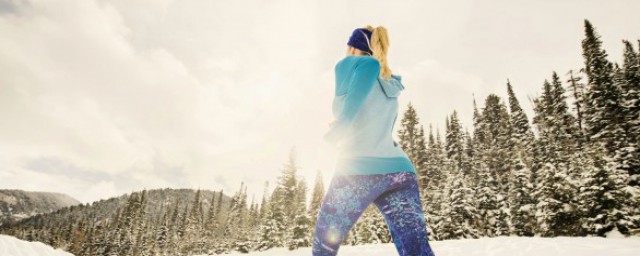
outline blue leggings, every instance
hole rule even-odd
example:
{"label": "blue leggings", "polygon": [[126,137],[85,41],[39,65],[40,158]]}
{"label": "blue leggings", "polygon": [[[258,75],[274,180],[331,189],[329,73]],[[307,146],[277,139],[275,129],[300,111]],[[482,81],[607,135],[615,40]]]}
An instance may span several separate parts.
{"label": "blue leggings", "polygon": [[322,203],[317,218],[312,247],[313,256],[332,256],[336,255],[341,244],[346,235],[367,207],[373,202],[381,212],[389,229],[396,248],[400,256],[435,256],[428,242],[428,234],[420,198],[416,174],[412,172],[403,171],[386,174],[354,175],[337,175],[333,177]]}

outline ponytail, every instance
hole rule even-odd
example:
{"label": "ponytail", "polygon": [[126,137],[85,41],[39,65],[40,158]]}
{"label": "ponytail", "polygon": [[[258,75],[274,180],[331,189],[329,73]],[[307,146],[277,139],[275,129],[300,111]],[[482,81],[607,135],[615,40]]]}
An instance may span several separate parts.
{"label": "ponytail", "polygon": [[372,32],[370,46],[373,53],[373,57],[377,59],[380,63],[381,70],[379,75],[386,79],[384,80],[389,80],[391,76],[391,71],[388,65],[387,56],[389,45],[388,33],[385,27],[379,26],[375,28],[369,25],[364,28]]}

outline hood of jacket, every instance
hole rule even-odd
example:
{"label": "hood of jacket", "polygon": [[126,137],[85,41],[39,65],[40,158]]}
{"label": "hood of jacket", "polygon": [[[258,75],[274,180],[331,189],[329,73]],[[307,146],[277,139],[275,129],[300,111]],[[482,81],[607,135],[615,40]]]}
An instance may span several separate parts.
{"label": "hood of jacket", "polygon": [[392,74],[389,80],[388,81],[386,80],[382,77],[378,77],[378,80],[382,88],[382,89],[387,97],[397,97],[401,94],[400,93],[404,88],[404,87],[401,82],[401,76]]}

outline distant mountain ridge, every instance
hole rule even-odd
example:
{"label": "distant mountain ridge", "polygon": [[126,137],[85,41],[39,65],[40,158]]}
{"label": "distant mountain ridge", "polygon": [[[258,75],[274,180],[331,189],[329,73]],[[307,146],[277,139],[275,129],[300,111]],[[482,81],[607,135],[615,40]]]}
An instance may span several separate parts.
{"label": "distant mountain ridge", "polygon": [[10,235],[26,241],[40,241],[53,247],[62,249],[76,255],[135,255],[134,251],[139,249],[152,250],[160,250],[155,244],[146,242],[158,240],[168,249],[174,247],[169,245],[167,239],[175,235],[174,241],[188,240],[186,236],[195,230],[205,228],[200,225],[211,212],[215,203],[215,218],[207,218],[212,224],[207,231],[218,233],[221,238],[226,227],[220,224],[224,224],[233,200],[221,191],[164,188],[138,191],[89,203],[73,205],[50,212],[32,216],[0,226],[0,234]]}
{"label": "distant mountain ridge", "polygon": [[80,202],[71,196],[62,193],[50,192],[44,192],[28,191],[12,189],[0,189],[0,226],[6,223],[26,218],[38,214],[51,212],[68,206],[80,204]]}

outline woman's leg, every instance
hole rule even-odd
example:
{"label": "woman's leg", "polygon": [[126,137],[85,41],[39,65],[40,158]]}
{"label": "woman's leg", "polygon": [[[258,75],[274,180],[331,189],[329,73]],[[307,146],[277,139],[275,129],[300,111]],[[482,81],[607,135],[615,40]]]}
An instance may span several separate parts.
{"label": "woman's leg", "polygon": [[383,215],[388,226],[395,245],[397,250],[401,256],[435,256],[428,242],[428,236],[425,219],[420,197],[418,184],[415,174],[410,172],[398,172],[393,178],[399,186],[394,186],[389,190],[381,194],[374,202]]}
{"label": "woman's leg", "polygon": [[312,248],[313,256],[332,256],[336,255],[340,246],[346,235],[364,211],[373,201],[378,196],[385,191],[387,182],[384,175],[338,175],[333,177],[327,191],[320,208],[317,219],[317,223],[314,234]]}

